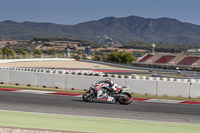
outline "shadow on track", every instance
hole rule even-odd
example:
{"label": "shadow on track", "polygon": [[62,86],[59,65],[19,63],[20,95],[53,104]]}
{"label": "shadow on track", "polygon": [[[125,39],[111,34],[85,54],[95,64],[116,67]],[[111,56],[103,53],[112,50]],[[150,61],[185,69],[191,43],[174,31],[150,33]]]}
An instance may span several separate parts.
{"label": "shadow on track", "polygon": [[82,100],[72,99],[72,101],[86,103],[100,103],[109,104],[113,104],[117,105],[118,103],[107,102],[105,101],[100,101],[90,102],[86,102]]}

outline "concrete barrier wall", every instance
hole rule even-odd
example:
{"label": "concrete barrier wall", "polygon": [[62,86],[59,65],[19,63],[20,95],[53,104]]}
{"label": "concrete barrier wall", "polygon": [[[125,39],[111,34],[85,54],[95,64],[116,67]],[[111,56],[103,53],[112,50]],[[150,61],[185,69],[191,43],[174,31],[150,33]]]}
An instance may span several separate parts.
{"label": "concrete barrier wall", "polygon": [[88,89],[93,82],[95,82],[95,76],[91,76],[77,75],[67,75],[66,84],[66,88],[69,89],[73,88],[76,89],[81,90]]}
{"label": "concrete barrier wall", "polygon": [[126,79],[126,86],[129,86],[130,92],[136,93],[137,94],[141,94],[146,95],[144,94],[156,95],[157,91],[157,83],[158,81],[145,80],[133,79]]}
{"label": "concrete barrier wall", "polygon": [[191,83],[190,90],[190,97],[192,98],[196,98],[200,97],[200,83]]}
{"label": "concrete barrier wall", "polygon": [[10,71],[4,70],[0,70],[0,83],[9,84],[10,84]]}
{"label": "concrete barrier wall", "polygon": [[145,80],[135,79],[126,79],[126,86],[129,86],[131,92],[138,94],[141,94],[146,95],[144,94],[156,95],[157,91],[157,83],[158,81]]}
{"label": "concrete barrier wall", "polygon": [[185,97],[189,97],[189,91],[190,83],[180,82],[163,81],[160,81],[158,82],[158,86],[157,95],[160,96],[166,95],[169,96],[176,96],[174,97],[180,96]]}
{"label": "concrete barrier wall", "polygon": [[[61,74],[51,73],[46,73],[46,71],[36,71],[38,70],[30,71],[24,71],[16,69],[4,70],[4,68],[0,70],[0,83],[9,84],[30,85],[32,86],[47,87],[55,88],[70,89],[72,88],[80,90],[88,89],[93,82],[103,80],[108,77],[94,76],[78,75],[66,74],[63,71]],[[175,96],[190,97],[194,98],[200,96],[200,83],[171,81],[153,80],[143,79],[137,78],[139,79],[131,79],[131,77],[126,78],[120,77],[122,78],[117,78],[117,76],[115,77],[110,77],[111,79],[119,85],[122,85],[129,86],[130,90],[130,92],[133,92],[137,94],[146,94],[162,96],[164,95],[171,96]]]}
{"label": "concrete barrier wall", "polygon": [[33,86],[37,86],[37,73],[31,72],[26,72],[14,71],[10,71],[10,84],[16,85],[14,84],[22,85],[28,86],[27,85]]}
{"label": "concrete barrier wall", "polygon": [[67,76],[68,75],[58,74],[42,73],[38,73],[38,74],[37,78],[38,76],[37,85],[39,87],[45,87],[54,88],[58,88],[65,89],[65,84]]}

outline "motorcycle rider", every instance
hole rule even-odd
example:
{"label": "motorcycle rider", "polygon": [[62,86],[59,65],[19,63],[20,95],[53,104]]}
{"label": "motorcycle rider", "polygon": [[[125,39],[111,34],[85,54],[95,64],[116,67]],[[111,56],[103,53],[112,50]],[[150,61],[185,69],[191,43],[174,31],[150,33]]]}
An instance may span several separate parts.
{"label": "motorcycle rider", "polygon": [[110,90],[113,91],[117,91],[117,87],[118,88],[120,87],[110,79],[112,78],[106,78],[103,82],[107,83],[109,86],[108,88],[112,89]]}
{"label": "motorcycle rider", "polygon": [[[119,86],[110,79],[112,78],[106,78],[105,80],[98,82],[101,83],[105,83],[105,87],[108,89],[109,89],[114,92],[117,92],[117,88],[119,88]],[[102,89],[98,89],[97,92],[97,99],[102,98],[106,98],[107,96],[107,95],[103,93]]]}

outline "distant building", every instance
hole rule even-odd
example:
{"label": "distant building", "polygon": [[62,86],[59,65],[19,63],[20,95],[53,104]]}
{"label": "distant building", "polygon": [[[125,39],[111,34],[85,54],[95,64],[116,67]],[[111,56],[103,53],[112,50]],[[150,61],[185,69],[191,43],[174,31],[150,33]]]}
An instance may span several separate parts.
{"label": "distant building", "polygon": [[70,58],[70,49],[67,49],[67,57]]}
{"label": "distant building", "polygon": [[89,56],[91,55],[91,47],[90,46],[86,46],[85,51],[86,55]]}
{"label": "distant building", "polygon": [[193,53],[200,52],[200,49],[188,49],[187,52]]}

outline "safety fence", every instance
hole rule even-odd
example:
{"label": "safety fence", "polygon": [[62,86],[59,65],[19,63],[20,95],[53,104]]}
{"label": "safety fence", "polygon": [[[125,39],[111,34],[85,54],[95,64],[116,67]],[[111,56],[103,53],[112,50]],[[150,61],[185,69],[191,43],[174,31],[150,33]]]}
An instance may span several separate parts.
{"label": "safety fence", "polygon": [[120,75],[112,74],[114,75],[109,74],[105,74],[101,72],[96,72],[84,70],[85,71],[78,70],[76,71],[60,69],[47,69],[25,68],[14,68],[2,67],[0,70],[0,83],[3,84],[19,85],[30,86],[34,86],[47,88],[73,89],[82,90],[88,89],[91,84],[95,81],[99,81],[104,79],[109,76],[115,82],[120,85],[129,86],[130,90],[128,91],[138,94],[148,95],[163,96],[188,97],[195,98],[200,97],[200,80],[196,79],[181,79],[153,77],[135,76],[137,75],[128,76]]}

